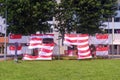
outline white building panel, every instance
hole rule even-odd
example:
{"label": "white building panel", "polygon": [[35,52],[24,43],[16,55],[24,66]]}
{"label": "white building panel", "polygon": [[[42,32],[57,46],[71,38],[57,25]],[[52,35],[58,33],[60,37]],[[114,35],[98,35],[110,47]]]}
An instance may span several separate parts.
{"label": "white building panel", "polygon": [[22,38],[20,39],[10,39],[9,37],[9,42],[7,43],[16,43],[14,42],[23,43],[29,43],[29,36],[22,36]]}
{"label": "white building panel", "polygon": [[105,29],[120,29],[120,22],[113,22],[115,23],[109,22],[108,22],[103,23],[107,26],[103,28]]}

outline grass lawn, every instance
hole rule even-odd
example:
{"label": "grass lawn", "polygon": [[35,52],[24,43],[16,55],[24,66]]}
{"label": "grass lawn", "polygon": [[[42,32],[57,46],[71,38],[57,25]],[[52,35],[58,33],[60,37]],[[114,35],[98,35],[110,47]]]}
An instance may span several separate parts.
{"label": "grass lawn", "polygon": [[102,60],[61,60],[43,61],[20,61],[20,63],[16,63],[13,61],[1,61],[0,64],[0,80],[120,80],[120,60],[112,60],[108,59],[104,60],[100,59]]}

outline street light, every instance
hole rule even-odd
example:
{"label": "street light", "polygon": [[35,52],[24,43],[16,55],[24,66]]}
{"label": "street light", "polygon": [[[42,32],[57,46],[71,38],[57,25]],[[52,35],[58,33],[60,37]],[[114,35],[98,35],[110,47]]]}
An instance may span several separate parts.
{"label": "street light", "polygon": [[[60,41],[61,37],[60,39],[60,34],[58,30],[58,36],[57,34],[58,38],[57,40],[59,41],[57,42],[58,44],[59,49],[58,54],[58,60],[60,60],[60,52],[61,54],[60,49]],[[56,22],[55,17],[53,17],[53,18],[52,22],[53,20],[53,25],[52,25],[55,32],[56,32],[55,27],[55,25],[58,25],[57,20]]]}
{"label": "street light", "polygon": [[112,17],[112,56],[113,58],[114,48],[114,17]]}
{"label": "street light", "polygon": [[4,48],[5,46],[4,53],[4,60],[8,59],[6,58],[7,54],[7,38],[6,40],[7,34],[7,0],[5,2],[6,6],[5,4],[6,8],[5,6],[5,20],[6,18],[5,25],[6,23],[5,32],[5,38],[4,36],[5,40],[4,43],[5,41]]}

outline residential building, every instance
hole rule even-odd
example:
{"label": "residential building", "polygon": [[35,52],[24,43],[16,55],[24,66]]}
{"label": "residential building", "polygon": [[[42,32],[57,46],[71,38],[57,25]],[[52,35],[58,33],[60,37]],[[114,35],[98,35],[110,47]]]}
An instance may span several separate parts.
{"label": "residential building", "polygon": [[110,38],[111,40],[110,44],[109,42],[110,47],[109,54],[116,55],[120,55],[120,0],[118,0],[118,6],[116,12],[118,14],[113,17],[108,19],[109,20],[104,23],[106,26],[105,28],[104,26],[104,30],[110,35],[108,36],[112,38]]}

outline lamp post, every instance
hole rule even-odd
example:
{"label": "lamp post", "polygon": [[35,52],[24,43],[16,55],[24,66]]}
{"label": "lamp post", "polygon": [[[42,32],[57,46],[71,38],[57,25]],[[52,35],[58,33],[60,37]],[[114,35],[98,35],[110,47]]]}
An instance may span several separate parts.
{"label": "lamp post", "polygon": [[5,20],[6,18],[5,25],[6,23],[5,28],[5,36],[4,39],[5,37],[4,45],[4,49],[5,47],[4,52],[4,60],[8,59],[6,58],[7,54],[7,38],[6,40],[7,36],[7,0],[5,2],[6,6],[5,4],[6,8],[5,6]]}
{"label": "lamp post", "polygon": [[112,56],[113,58],[114,48],[114,17],[112,17]]}
{"label": "lamp post", "polygon": [[54,30],[52,31],[55,31],[55,36],[57,34],[58,38],[57,36],[58,40],[57,38],[58,43],[57,41],[58,44],[57,44],[59,48],[58,51],[58,55],[57,53],[58,57],[57,55],[59,61],[60,59],[60,34],[58,30],[58,33],[56,33],[55,29],[55,25],[59,25],[58,24],[55,19],[55,17],[53,17],[53,28]]}

